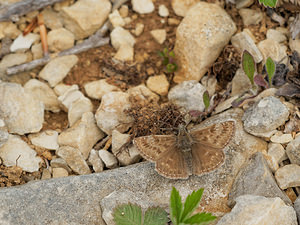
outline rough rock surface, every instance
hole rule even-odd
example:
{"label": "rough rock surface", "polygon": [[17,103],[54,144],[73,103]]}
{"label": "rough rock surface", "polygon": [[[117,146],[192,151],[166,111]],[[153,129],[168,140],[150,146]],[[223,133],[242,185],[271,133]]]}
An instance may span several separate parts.
{"label": "rough rock surface", "polygon": [[28,133],[32,133],[40,131],[42,127],[44,120],[44,104],[33,96],[31,93],[26,91],[21,85],[14,83],[0,82],[0,97],[1,101],[0,108],[0,116],[4,121],[8,129],[8,133],[16,133],[22,135]]}
{"label": "rough rock surface", "polygon": [[178,27],[176,33],[176,41],[174,49],[179,69],[175,73],[174,81],[177,83],[187,80],[195,80],[199,81],[207,71],[208,69],[217,58],[236,30],[235,24],[225,10],[218,5],[204,2],[199,2],[192,8],[188,12]]}
{"label": "rough rock surface", "polygon": [[268,198],[260,196],[250,195],[244,195],[237,198],[237,203],[230,213],[226,214],[216,225],[239,225],[243,224],[252,225],[262,224],[267,225],[297,225],[297,219],[296,214],[292,206],[286,206],[284,202],[278,197],[274,198]]}

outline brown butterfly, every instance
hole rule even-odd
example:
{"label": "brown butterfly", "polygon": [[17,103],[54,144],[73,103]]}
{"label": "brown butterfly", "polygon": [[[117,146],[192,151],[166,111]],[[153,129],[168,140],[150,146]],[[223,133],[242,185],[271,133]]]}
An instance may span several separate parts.
{"label": "brown butterfly", "polygon": [[144,158],[155,163],[155,168],[158,173],[165,177],[172,179],[187,179],[191,174],[200,175],[213,171],[222,165],[225,160],[224,148],[229,142],[234,134],[235,126],[234,121],[225,121],[227,122],[218,123],[202,129],[195,129],[187,130],[184,126],[180,126],[178,136],[174,135],[152,135],[139,137],[134,139],[134,143],[137,147]]}

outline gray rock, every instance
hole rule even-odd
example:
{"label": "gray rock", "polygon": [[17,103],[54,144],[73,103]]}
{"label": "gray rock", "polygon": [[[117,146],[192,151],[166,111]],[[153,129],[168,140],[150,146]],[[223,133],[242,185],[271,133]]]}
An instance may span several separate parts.
{"label": "gray rock", "polygon": [[289,111],[285,105],[281,103],[279,99],[271,96],[264,98],[248,109],[246,111],[243,117],[244,127],[246,131],[256,136],[260,136],[259,132],[260,133],[264,133],[269,132],[284,124],[287,119],[289,115]]}
{"label": "gray rock", "polygon": [[1,101],[0,108],[0,117],[3,118],[8,129],[9,133],[16,133],[22,135],[26,133],[32,133],[40,131],[42,127],[44,120],[44,104],[33,96],[31,93],[26,91],[21,85],[14,83],[10,83],[2,82],[0,85],[0,97]]}
{"label": "gray rock", "polygon": [[66,162],[63,158],[53,158],[50,162],[51,167],[54,168],[63,168],[69,172],[70,174],[72,171]]}
{"label": "gray rock", "polygon": [[200,80],[215,61],[223,49],[228,43],[231,37],[236,32],[236,26],[235,24],[225,10],[216,4],[208,3],[201,1],[193,6],[187,13],[187,14],[181,22],[176,31],[176,41],[174,49],[176,57],[176,61],[178,64],[178,69],[175,73],[174,80],[177,84],[187,80]]}
{"label": "gray rock", "polygon": [[79,150],[81,153],[84,159],[87,159],[89,154],[92,149],[92,148],[100,139],[104,137],[104,133],[97,127],[95,119],[93,113],[89,112],[85,112],[87,113],[84,113],[81,119],[70,128],[67,129],[60,134],[58,138],[58,142],[60,146],[70,146]]}
{"label": "gray rock", "polygon": [[57,96],[54,92],[47,84],[36,79],[31,79],[24,85],[24,89],[31,93],[38,99],[42,102],[43,102],[45,106],[45,110],[49,110],[53,112],[59,112],[60,110],[59,102]]}
{"label": "gray rock", "polygon": [[69,167],[75,172],[82,175],[83,174],[87,174],[91,173],[91,172],[84,158],[79,150],[75,148],[68,146],[61,146],[56,152],[57,155],[65,160]]}
{"label": "gray rock", "polygon": [[178,189],[184,200],[192,190],[196,190],[202,187],[205,189],[202,200],[205,205],[201,205],[204,210],[218,215],[228,212],[227,201],[227,197],[235,177],[238,172],[250,155],[258,151],[266,151],[268,145],[262,140],[246,133],[243,129],[241,118],[244,112],[240,109],[234,109],[212,117],[198,126],[204,127],[216,123],[228,120],[236,120],[236,132],[234,137],[230,144],[224,149],[226,156],[225,163],[218,169],[210,173],[199,176],[192,176],[187,180],[173,180],[167,179],[157,174],[152,163],[146,162],[90,175],[82,176],[73,176],[30,183],[19,187],[0,189],[0,211],[3,215],[0,219],[0,223],[5,224],[4,222],[8,221],[13,225],[27,224],[105,224],[101,219],[101,211],[99,201],[114,191],[127,189],[132,192],[142,192],[157,205],[168,208],[170,193],[173,186]]}
{"label": "gray rock", "polygon": [[281,44],[274,40],[270,39],[266,39],[259,42],[257,46],[259,49],[263,57],[263,62],[265,63],[268,57],[271,57],[274,61],[278,62],[283,59],[282,63],[287,63],[288,59],[284,59],[287,55],[287,47],[283,44]]}
{"label": "gray rock", "polygon": [[190,8],[196,4],[196,3],[200,1],[201,0],[172,0],[171,3],[172,3],[172,7],[174,11],[177,16],[185,17],[185,16]]}
{"label": "gray rock", "polygon": [[275,160],[278,164],[287,159],[287,155],[286,152],[281,144],[275,143],[270,143],[268,146],[268,155],[269,155],[275,159]]}
{"label": "gray rock", "polygon": [[169,101],[180,107],[183,107],[186,111],[195,110],[202,111],[206,108],[203,102],[203,94],[206,90],[204,86],[203,86],[198,82],[194,80],[189,80],[191,81],[185,81],[177,85],[170,90],[168,96]]}
{"label": "gray rock", "polygon": [[231,39],[232,45],[241,53],[245,50],[247,50],[253,57],[256,63],[258,63],[262,61],[263,57],[260,51],[256,45],[255,42],[249,34],[244,30],[245,31],[235,34]]}
{"label": "gray rock", "polygon": [[89,163],[92,165],[93,169],[96,173],[101,172],[104,170],[104,164],[102,160],[101,160],[99,156],[98,151],[97,151],[93,149],[92,149],[89,156],[88,160],[88,164]]}
{"label": "gray rock", "polygon": [[63,56],[52,59],[40,72],[38,76],[49,82],[50,86],[52,87],[56,86],[59,82],[61,82],[71,69],[77,62],[79,58],[75,55],[66,55],[68,56]]}
{"label": "gray rock", "polygon": [[110,34],[111,39],[111,43],[115,49],[115,50],[119,50],[119,48],[123,45],[128,45],[132,47],[133,47],[135,43],[135,39],[128,30],[123,29],[125,28],[119,27],[117,27],[113,29],[113,30]]}
{"label": "gray rock", "polygon": [[243,8],[239,10],[239,13],[242,18],[243,22],[244,25],[246,26],[259,24],[263,18],[263,14],[260,10],[256,10],[244,8]]}
{"label": "gray rock", "polygon": [[118,206],[118,205],[131,203],[134,204],[141,206],[142,210],[145,211],[150,207],[156,206],[155,205],[155,204],[145,193],[139,192],[133,192],[127,189],[123,189],[125,190],[121,190],[115,191],[110,194],[102,199],[100,203],[102,211],[102,216],[106,223],[107,224],[114,224],[112,212],[112,208],[113,209]]}
{"label": "gray rock", "polygon": [[290,187],[296,187],[300,186],[300,166],[295,164],[289,164],[280,168],[276,171],[275,176],[277,182],[279,186],[282,190],[286,189]]}
{"label": "gray rock", "polygon": [[297,220],[296,213],[292,206],[286,206],[284,202],[278,197],[272,198],[268,198],[260,196],[250,195],[244,195],[237,198],[237,203],[230,213],[227,214],[221,218],[217,225],[239,225],[243,224],[252,225],[262,224],[267,225],[297,225]]}
{"label": "gray rock", "polygon": [[39,163],[43,162],[42,161],[41,158],[36,156],[36,152],[25,142],[18,136],[14,135],[10,135],[8,140],[7,140],[5,144],[0,147],[0,156],[3,161],[3,164],[8,167],[10,166],[14,166],[16,165],[20,167],[25,171],[30,172],[34,172],[39,170]]}
{"label": "gray rock", "polygon": [[234,78],[233,76],[232,85],[232,90],[231,95],[233,96],[237,95],[242,94],[251,89],[252,87],[252,85],[248,77],[245,73],[240,67],[236,72]]}
{"label": "gray rock", "polygon": [[98,80],[86,83],[84,86],[84,88],[87,94],[90,98],[101,100],[102,96],[107,93],[114,91],[119,91],[121,90],[117,87],[108,83],[107,83],[106,79],[100,79],[102,80]]}
{"label": "gray rock", "polygon": [[56,150],[59,148],[58,141],[58,132],[54,130],[47,130],[36,134],[32,134],[28,136],[32,144],[36,146],[52,150]]}
{"label": "gray rock", "polygon": [[116,168],[118,166],[118,162],[115,156],[111,153],[106,150],[99,150],[99,156],[100,158],[104,163],[107,168]]}
{"label": "gray rock", "polygon": [[89,36],[99,29],[104,23],[108,17],[111,10],[111,4],[109,0],[92,0],[94,1],[86,0],[80,0],[68,7],[63,7],[61,11],[63,19],[64,26],[74,34],[76,40],[82,39]]}
{"label": "gray rock", "polygon": [[121,92],[110,92],[104,95],[103,95],[101,103],[99,107],[96,112],[95,116],[97,123],[98,127],[102,130],[107,134],[111,135],[112,131],[116,129],[121,132],[126,131],[132,124],[133,118],[129,116],[125,112],[125,110],[129,109],[131,105],[129,98],[129,94]]}
{"label": "gray rock", "polygon": [[271,39],[277,41],[279,43],[283,42],[287,40],[287,37],[281,32],[277,30],[273,29],[268,29],[267,33],[266,34],[267,39]]}
{"label": "gray rock", "polygon": [[279,197],[288,204],[292,204],[290,200],[287,196],[278,186],[273,175],[268,166],[267,162],[266,162],[262,153],[257,153],[250,157],[248,164],[244,166],[242,170],[240,170],[232,186],[232,188],[229,194],[228,201],[228,206],[233,207],[235,203],[237,197],[244,195],[258,195],[266,197]]}
{"label": "gray rock", "polygon": [[133,10],[140,14],[146,14],[150,13],[154,11],[154,5],[152,1],[153,0],[131,0],[132,6],[133,6]]}
{"label": "gray rock", "polygon": [[286,148],[286,153],[291,162],[291,163],[295,164],[300,165],[300,136],[297,136],[294,140],[289,143]]}
{"label": "gray rock", "polygon": [[294,203],[294,208],[296,212],[298,220],[298,223],[300,223],[300,198],[299,195]]}
{"label": "gray rock", "polygon": [[4,120],[0,119],[0,147],[7,141],[9,137],[9,132],[8,134],[7,127],[5,125],[5,124]]}
{"label": "gray rock", "polygon": [[38,34],[30,33],[25,36],[22,35],[24,34],[20,34],[14,41],[10,47],[11,52],[21,51],[25,51],[29,49],[34,42],[38,41],[39,37],[39,35]]}
{"label": "gray rock", "polygon": [[68,30],[64,28],[60,28],[52,30],[47,34],[47,38],[49,49],[50,51],[55,52],[59,52],[70,48],[74,46],[75,38],[73,33]]}

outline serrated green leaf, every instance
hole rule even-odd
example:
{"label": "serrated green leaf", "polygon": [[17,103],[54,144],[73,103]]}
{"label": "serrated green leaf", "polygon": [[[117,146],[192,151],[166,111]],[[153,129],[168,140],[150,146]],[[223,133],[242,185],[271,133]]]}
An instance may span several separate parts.
{"label": "serrated green leaf", "polygon": [[198,206],[200,202],[203,192],[204,189],[199,189],[198,191],[194,191],[189,195],[188,195],[184,204],[184,207],[183,212],[180,219],[181,222],[186,220],[194,211]]}
{"label": "serrated green leaf", "polygon": [[272,79],[275,73],[276,67],[276,66],[273,60],[269,57],[268,57],[266,61],[266,64],[265,65],[268,76],[269,83],[269,87],[273,86],[272,85]]}
{"label": "serrated green leaf", "polygon": [[261,3],[266,7],[273,7],[271,8],[276,7],[277,1],[278,0],[259,0],[260,4]]}
{"label": "serrated green leaf", "polygon": [[140,206],[129,204],[123,204],[118,206],[117,206],[114,211],[113,215],[116,225],[142,225],[142,211]]}
{"label": "serrated green leaf", "polygon": [[254,80],[255,66],[256,65],[254,60],[251,54],[246,50],[243,52],[242,59],[242,67],[244,71],[248,77],[251,82],[252,86],[254,84]]}
{"label": "serrated green leaf", "polygon": [[170,215],[171,221],[172,221],[174,225],[179,225],[181,213],[182,213],[182,206],[181,197],[175,187],[173,187],[171,192],[170,201]]}
{"label": "serrated green leaf", "polygon": [[207,224],[216,219],[217,218],[210,213],[199,213],[194,215],[189,218],[187,218],[184,222],[184,224],[192,224],[203,225]]}
{"label": "serrated green leaf", "polygon": [[210,100],[209,96],[208,91],[205,91],[203,94],[203,100],[205,107],[206,111],[209,107],[210,105]]}
{"label": "serrated green leaf", "polygon": [[154,207],[156,208],[150,208],[145,212],[144,221],[143,225],[166,225],[166,224],[168,221],[168,215],[165,210],[159,207]]}

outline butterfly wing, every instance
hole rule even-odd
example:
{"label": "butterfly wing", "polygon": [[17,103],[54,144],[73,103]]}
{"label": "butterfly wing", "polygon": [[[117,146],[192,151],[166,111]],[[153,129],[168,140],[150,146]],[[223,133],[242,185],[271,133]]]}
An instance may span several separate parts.
{"label": "butterfly wing", "polygon": [[203,173],[207,173],[212,171],[216,169],[222,165],[224,163],[225,159],[225,155],[223,149],[218,149],[203,145],[201,143],[197,143],[192,146],[192,158],[193,174],[198,175],[202,175]]}
{"label": "butterfly wing", "polygon": [[195,142],[192,146],[192,154],[193,174],[199,175],[215,170],[223,164],[225,160],[225,156],[223,148],[228,144],[231,139],[233,135],[235,130],[235,126],[233,121],[229,121],[221,123],[215,124],[206,128],[202,129],[198,129],[190,131],[191,136],[194,142]]}
{"label": "butterfly wing", "polygon": [[172,135],[152,135],[148,136],[139,137],[134,139],[134,143],[137,147],[144,158],[148,160],[156,163],[155,168],[158,173],[165,177],[173,179],[184,179],[188,178],[189,174],[188,172],[189,170],[184,158],[183,154],[180,149],[176,148],[176,140],[177,142],[176,136]]}
{"label": "butterfly wing", "polygon": [[176,143],[176,136],[172,135],[150,135],[148,136],[144,136],[136,138],[133,141],[134,143],[137,147],[141,155],[146,159],[153,162],[158,160],[158,159],[162,157],[163,153],[167,152],[168,151],[174,147]]}
{"label": "butterfly wing", "polygon": [[235,125],[233,121],[225,121],[227,122],[218,123],[202,129],[194,129],[189,131],[192,138],[194,142],[207,146],[214,148],[222,149],[223,148],[228,144],[232,137],[234,133],[235,129]]}
{"label": "butterfly wing", "polygon": [[165,177],[172,179],[187,179],[190,175],[188,166],[186,161],[185,160],[183,153],[181,150],[174,146],[174,148],[170,149],[170,150],[163,154],[163,157],[156,161],[156,163],[155,168],[158,173]]}

